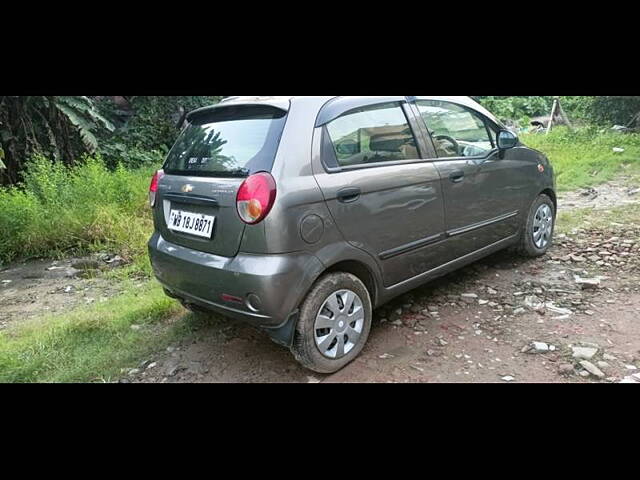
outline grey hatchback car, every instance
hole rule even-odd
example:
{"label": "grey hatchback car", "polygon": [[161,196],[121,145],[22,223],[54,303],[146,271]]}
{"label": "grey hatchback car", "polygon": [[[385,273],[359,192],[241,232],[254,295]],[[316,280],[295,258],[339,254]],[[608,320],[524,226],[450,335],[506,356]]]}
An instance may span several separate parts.
{"label": "grey hatchback car", "polygon": [[186,126],[150,186],[150,203],[153,209],[155,231],[148,244],[153,271],[168,295],[195,312],[214,312],[245,321],[268,332],[274,341],[290,348],[297,360],[309,369],[323,373],[335,372],[356,358],[369,338],[373,309],[423,284],[506,247],[514,247],[527,256],[543,256],[551,246],[557,207],[553,169],[544,154],[526,147],[489,112],[468,97],[417,96],[361,97],[235,97],[188,114]]}

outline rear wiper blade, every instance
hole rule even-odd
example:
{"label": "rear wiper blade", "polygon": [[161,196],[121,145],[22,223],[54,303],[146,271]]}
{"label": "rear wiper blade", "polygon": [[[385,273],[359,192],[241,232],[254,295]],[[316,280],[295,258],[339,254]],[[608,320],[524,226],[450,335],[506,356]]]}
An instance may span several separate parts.
{"label": "rear wiper blade", "polygon": [[219,172],[221,175],[225,175],[237,177],[246,177],[250,175],[250,170],[245,168],[238,168],[238,169],[226,171],[224,172]]}

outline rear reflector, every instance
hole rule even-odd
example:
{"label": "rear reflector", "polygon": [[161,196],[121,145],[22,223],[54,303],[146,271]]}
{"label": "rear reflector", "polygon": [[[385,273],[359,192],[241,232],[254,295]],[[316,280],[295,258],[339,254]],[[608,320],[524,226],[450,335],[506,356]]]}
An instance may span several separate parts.
{"label": "rear reflector", "polygon": [[226,302],[237,303],[243,303],[243,302],[242,298],[227,294],[221,294],[221,296],[222,300]]}

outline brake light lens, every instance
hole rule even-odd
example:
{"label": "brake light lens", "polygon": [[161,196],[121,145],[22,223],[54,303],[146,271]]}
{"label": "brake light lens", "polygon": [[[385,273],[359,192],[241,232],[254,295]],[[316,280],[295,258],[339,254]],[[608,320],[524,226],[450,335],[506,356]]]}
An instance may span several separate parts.
{"label": "brake light lens", "polygon": [[268,214],[273,206],[276,196],[276,184],[274,179],[269,173],[261,172],[248,177],[242,184],[239,189],[237,195],[237,211],[242,221],[251,225],[256,224],[263,220]]}
{"label": "brake light lens", "polygon": [[153,176],[151,182],[149,189],[149,203],[152,208],[155,206],[158,187],[160,181],[164,175],[164,170],[157,170]]}

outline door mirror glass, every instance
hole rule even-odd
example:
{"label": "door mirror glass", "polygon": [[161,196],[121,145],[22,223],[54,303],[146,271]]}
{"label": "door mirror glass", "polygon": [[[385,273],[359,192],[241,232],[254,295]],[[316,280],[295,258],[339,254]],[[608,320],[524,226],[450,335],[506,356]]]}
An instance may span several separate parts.
{"label": "door mirror glass", "polygon": [[518,138],[515,134],[510,131],[506,130],[502,130],[498,133],[497,140],[497,145],[500,150],[506,150],[514,148],[518,143]]}

